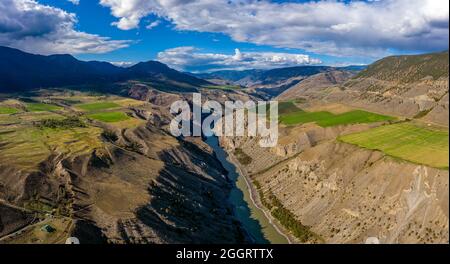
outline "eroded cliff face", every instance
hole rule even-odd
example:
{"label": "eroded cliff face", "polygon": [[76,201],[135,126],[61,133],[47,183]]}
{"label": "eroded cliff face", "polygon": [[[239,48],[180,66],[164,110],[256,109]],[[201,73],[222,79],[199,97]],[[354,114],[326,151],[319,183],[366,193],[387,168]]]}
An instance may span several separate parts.
{"label": "eroded cliff face", "polygon": [[[123,131],[127,138],[121,137],[120,141],[128,143],[137,142],[141,145],[139,150],[131,149],[109,142],[102,149],[98,149],[90,155],[65,158],[57,155],[50,158],[42,164],[39,171],[26,174],[4,165],[1,173],[2,185],[1,197],[6,202],[0,205],[2,212],[0,228],[3,236],[37,221],[33,208],[24,210],[31,201],[41,204],[58,211],[57,215],[69,218],[73,221],[71,234],[79,237],[82,243],[100,242],[119,243],[233,243],[246,242],[239,224],[234,220],[231,209],[227,202],[228,193],[231,187],[220,164],[214,157],[212,150],[199,139],[188,139],[179,141],[152,127],[140,127],[131,131]],[[3,180],[20,175],[23,180],[10,185]]]}
{"label": "eroded cliff face", "polygon": [[304,97],[310,95],[325,93],[328,88],[333,86],[342,84],[350,78],[354,76],[354,73],[346,71],[336,70],[317,74],[309,77],[303,80],[298,84],[291,87],[275,98],[281,101],[286,100],[290,100]]}
{"label": "eroded cliff face", "polygon": [[[35,214],[34,210],[22,209],[32,201],[58,210],[58,214],[73,219],[73,235],[78,236],[82,242],[141,243],[232,243],[245,242],[238,224],[234,219],[227,201],[228,192],[231,187],[220,164],[214,157],[211,149],[199,139],[188,139],[179,141],[156,129],[141,127],[131,131],[126,131],[125,134],[136,137],[143,150],[132,150],[111,143],[89,155],[66,158],[56,155],[44,162],[38,172],[23,174],[18,171],[3,164],[1,173],[2,185],[1,197],[7,203],[1,203],[1,234],[6,235],[31,223]],[[20,181],[10,185],[5,180],[17,176]]]}
{"label": "eroded cliff face", "polygon": [[380,152],[367,150],[336,141],[337,136],[365,129],[369,125],[361,125],[350,127],[322,128],[312,125],[282,131],[278,147],[271,149],[260,149],[257,138],[222,138],[222,144],[230,153],[236,148],[240,148],[252,158],[252,162],[244,167],[252,179],[261,185],[261,190],[267,195],[271,193],[304,224],[308,226],[327,243],[364,243],[368,242],[391,243],[448,243],[449,237],[449,190],[449,176],[448,171],[418,165],[393,159]]}

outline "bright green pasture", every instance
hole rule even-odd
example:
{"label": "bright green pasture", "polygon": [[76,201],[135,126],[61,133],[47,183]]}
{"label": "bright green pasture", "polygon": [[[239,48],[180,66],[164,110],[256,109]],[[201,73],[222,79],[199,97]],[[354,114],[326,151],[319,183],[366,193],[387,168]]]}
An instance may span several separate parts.
{"label": "bright green pasture", "polygon": [[39,112],[52,111],[61,110],[62,108],[58,106],[52,104],[40,103],[26,103],[26,107],[28,111],[33,112]]}
{"label": "bright green pasture", "polygon": [[378,114],[359,110],[352,111],[340,114],[335,114],[325,111],[312,112],[300,111],[295,112],[287,114],[281,114],[280,119],[281,123],[287,125],[292,125],[308,123],[314,122],[320,126],[324,127],[328,127],[340,125],[356,124],[361,123],[369,123],[385,121],[394,120],[395,118],[388,116]]}
{"label": "bright green pasture", "polygon": [[408,123],[397,124],[382,126],[365,131],[340,137],[339,140],[348,143],[360,146],[361,147],[374,150],[379,150],[390,156],[398,158],[415,163],[443,169],[448,169],[449,159],[449,144],[448,131],[432,129]]}
{"label": "bright green pasture", "polygon": [[122,112],[103,112],[101,113],[96,113],[87,115],[89,118],[97,120],[103,122],[111,123],[116,122],[118,122],[130,119],[130,117],[126,114]]}
{"label": "bright green pasture", "polygon": [[4,106],[0,106],[0,114],[11,114],[18,113],[19,111],[18,109],[10,107]]}

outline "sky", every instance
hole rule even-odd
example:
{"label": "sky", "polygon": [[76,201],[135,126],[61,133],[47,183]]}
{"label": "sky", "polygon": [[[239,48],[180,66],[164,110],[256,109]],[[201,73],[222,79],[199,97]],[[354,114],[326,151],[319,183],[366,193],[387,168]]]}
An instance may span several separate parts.
{"label": "sky", "polygon": [[126,66],[142,61],[157,60],[179,70],[197,72],[221,70],[263,69],[305,65],[325,65],[338,66],[368,64],[385,56],[405,54],[415,54],[447,50],[449,43],[449,4],[447,0],[391,0],[341,1],[323,0],[311,1],[289,0],[120,0],[0,0],[0,45],[7,46],[38,54],[71,54],[82,60],[93,60],[108,61],[121,66]]}

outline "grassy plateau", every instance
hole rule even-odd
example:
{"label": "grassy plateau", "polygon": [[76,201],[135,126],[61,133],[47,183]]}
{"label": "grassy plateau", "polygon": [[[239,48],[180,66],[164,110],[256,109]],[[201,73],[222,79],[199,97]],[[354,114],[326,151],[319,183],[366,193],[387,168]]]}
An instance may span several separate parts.
{"label": "grassy plateau", "polygon": [[[52,153],[56,152],[68,155],[75,155],[88,153],[94,149],[102,147],[101,134],[104,130],[95,123],[90,122],[88,118],[107,123],[110,127],[123,128],[133,128],[143,123],[143,121],[129,116],[125,113],[129,107],[142,105],[141,101],[115,96],[93,96],[89,94],[77,92],[60,92],[52,91],[51,96],[37,96],[24,99],[2,101],[0,105],[0,163],[11,164],[26,170],[33,170]],[[70,104],[64,108],[56,105],[56,102],[77,102],[73,105]],[[23,111],[11,105],[21,105],[28,110]]]}
{"label": "grassy plateau", "polygon": [[314,122],[318,125],[322,127],[328,127],[340,125],[356,124],[361,123],[370,123],[386,121],[395,120],[395,118],[393,117],[382,115],[361,110],[355,110],[340,114],[334,114],[326,111],[310,112],[303,111],[299,109],[298,111],[292,112],[285,114],[280,113],[280,123],[287,125],[293,125],[309,123]]}
{"label": "grassy plateau", "polygon": [[27,103],[26,106],[27,110],[31,112],[39,112],[54,111],[61,110],[62,108],[58,106],[52,104],[40,103]]}
{"label": "grassy plateau", "polygon": [[95,120],[103,122],[110,123],[124,121],[130,119],[130,117],[126,114],[122,112],[102,112],[100,113],[90,114],[86,116],[88,117]]}

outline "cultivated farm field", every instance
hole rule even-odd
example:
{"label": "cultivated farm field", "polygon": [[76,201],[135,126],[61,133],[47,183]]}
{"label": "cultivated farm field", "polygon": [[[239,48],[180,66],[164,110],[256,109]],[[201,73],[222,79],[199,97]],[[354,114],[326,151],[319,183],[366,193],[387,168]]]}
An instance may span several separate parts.
{"label": "cultivated farm field", "polygon": [[61,110],[62,108],[58,106],[52,104],[42,103],[27,103],[26,106],[27,110],[31,112],[39,112],[54,111]]}
{"label": "cultivated farm field", "polygon": [[[137,127],[145,121],[127,115],[130,111],[129,107],[139,107],[144,102],[117,96],[95,96],[80,92],[50,91],[42,91],[45,95],[1,101],[0,106],[0,163],[11,164],[26,170],[33,170],[51,154],[55,152],[67,155],[80,155],[102,147],[101,135],[107,125],[111,129],[125,129]],[[66,104],[73,101],[75,104]]]}
{"label": "cultivated farm field", "polygon": [[367,123],[371,123],[396,120],[395,118],[390,116],[382,115],[361,110],[355,110],[339,114],[334,114],[330,112],[326,111],[309,112],[301,110],[297,111],[284,114],[280,114],[280,122],[285,125],[293,125],[309,123],[313,122],[322,127],[329,127],[333,126],[354,124]]}
{"label": "cultivated farm field", "polygon": [[126,114],[122,112],[102,112],[100,113],[96,113],[87,115],[87,117],[103,122],[110,123],[124,121],[130,119],[130,117]]}
{"label": "cultivated farm field", "polygon": [[443,169],[448,169],[449,163],[449,137],[448,130],[444,130],[424,127],[423,125],[408,123],[397,124],[382,126],[358,133],[343,136],[339,138],[340,141],[356,145],[368,149],[381,151],[390,156],[419,164],[427,165],[433,167]]}

